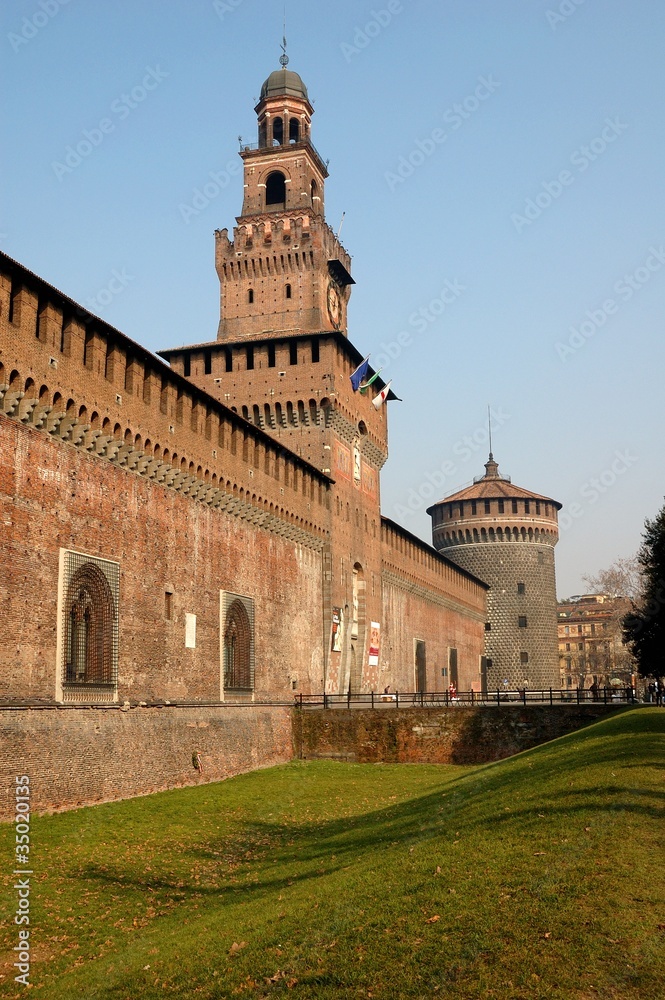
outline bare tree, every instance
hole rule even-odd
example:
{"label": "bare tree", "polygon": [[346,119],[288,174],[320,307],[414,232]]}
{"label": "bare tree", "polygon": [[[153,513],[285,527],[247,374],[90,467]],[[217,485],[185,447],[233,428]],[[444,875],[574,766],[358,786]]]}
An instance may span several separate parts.
{"label": "bare tree", "polygon": [[583,579],[592,592],[606,594],[613,598],[625,597],[632,601],[638,601],[642,595],[644,586],[643,577],[643,571],[636,555],[625,558],[619,558],[608,567],[594,574],[583,575]]}

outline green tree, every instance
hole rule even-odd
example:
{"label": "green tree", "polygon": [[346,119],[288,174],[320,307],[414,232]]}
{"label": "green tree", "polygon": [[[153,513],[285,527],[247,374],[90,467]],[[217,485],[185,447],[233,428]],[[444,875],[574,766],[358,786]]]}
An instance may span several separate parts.
{"label": "green tree", "polygon": [[623,637],[637,661],[641,676],[660,676],[665,674],[665,505],[653,520],[646,519],[642,545],[638,555],[638,561],[642,569],[643,589],[641,599],[633,604],[623,621]]}

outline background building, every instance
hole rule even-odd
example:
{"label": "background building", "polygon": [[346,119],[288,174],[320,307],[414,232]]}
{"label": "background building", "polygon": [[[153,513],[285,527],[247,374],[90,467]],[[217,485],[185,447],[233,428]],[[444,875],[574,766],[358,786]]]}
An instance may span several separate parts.
{"label": "background building", "polygon": [[630,609],[631,603],[627,598],[610,596],[606,594],[593,594],[576,597],[558,604],[558,630],[559,664],[562,688],[589,688],[594,682],[600,687],[610,686],[625,687],[635,684],[635,663],[629,651],[622,641],[621,620]]}

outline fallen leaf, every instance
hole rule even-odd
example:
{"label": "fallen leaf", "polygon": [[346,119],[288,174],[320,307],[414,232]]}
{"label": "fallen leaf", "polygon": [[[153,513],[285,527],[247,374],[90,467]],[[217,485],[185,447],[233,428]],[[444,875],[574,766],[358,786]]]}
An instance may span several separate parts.
{"label": "fallen leaf", "polygon": [[532,856],[543,856],[547,853],[543,851],[541,852],[534,852],[534,855]]}
{"label": "fallen leaf", "polygon": [[440,915],[434,915],[427,920],[426,919],[426,923],[431,924],[436,922],[440,920]]}
{"label": "fallen leaf", "polygon": [[247,946],[247,941],[242,941],[241,943],[233,942],[229,952],[230,955],[234,955]]}
{"label": "fallen leaf", "polygon": [[544,939],[549,939],[551,936],[551,932],[547,932],[543,934]]}
{"label": "fallen leaf", "polygon": [[436,874],[441,874],[441,868],[442,867],[438,866],[436,868]]}

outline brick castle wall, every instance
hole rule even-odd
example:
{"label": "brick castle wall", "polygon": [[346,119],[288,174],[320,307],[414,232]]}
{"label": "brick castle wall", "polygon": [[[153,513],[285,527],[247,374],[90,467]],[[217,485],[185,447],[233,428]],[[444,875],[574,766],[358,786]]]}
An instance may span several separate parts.
{"label": "brick castle wall", "polygon": [[[3,525],[3,571],[0,580],[0,608],[6,640],[0,646],[0,697],[13,699],[54,698],[57,671],[56,646],[59,549],[64,547],[120,563],[118,700],[220,700],[220,590],[249,595],[256,601],[256,698],[268,698],[293,689],[319,691],[323,683],[321,619],[322,589],[321,553],[187,497],[13,420],[0,414],[0,515]],[[185,647],[185,614],[196,614],[196,648]],[[172,592],[172,618],[166,618],[165,590]]]}

